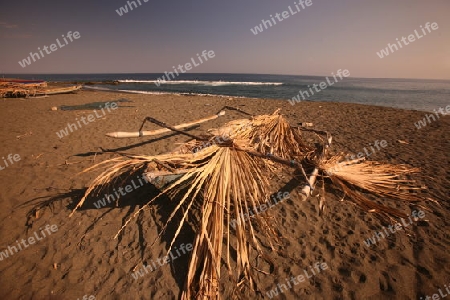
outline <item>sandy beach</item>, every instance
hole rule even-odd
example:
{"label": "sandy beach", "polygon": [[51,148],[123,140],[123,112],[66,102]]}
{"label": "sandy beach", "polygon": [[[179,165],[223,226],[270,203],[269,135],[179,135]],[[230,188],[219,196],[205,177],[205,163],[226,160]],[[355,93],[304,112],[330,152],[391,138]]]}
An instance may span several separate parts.
{"label": "sandy beach", "polygon": [[[146,264],[165,256],[174,230],[172,226],[159,240],[158,235],[170,212],[169,199],[162,200],[157,206],[146,210],[128,226],[118,239],[112,239],[128,217],[149,200],[156,191],[152,185],[143,185],[129,193],[118,202],[98,208],[90,200],[69,219],[69,214],[82,196],[88,184],[98,173],[79,173],[94,164],[115,156],[114,152],[133,154],[160,154],[170,151],[190,138],[177,134],[167,134],[154,137],[114,139],[104,135],[110,131],[137,131],[145,117],[149,116],[173,125],[212,115],[226,105],[239,108],[253,115],[273,113],[278,107],[291,123],[312,122],[314,129],[329,131],[334,137],[332,151],[356,153],[367,151],[370,160],[398,164],[406,164],[422,169],[417,179],[428,187],[430,195],[435,200],[412,205],[399,202],[384,202],[409,214],[421,210],[424,214],[419,220],[368,247],[364,241],[388,225],[350,203],[337,191],[327,190],[327,206],[323,215],[319,217],[319,204],[316,197],[302,203],[298,198],[299,189],[290,192],[291,197],[270,208],[280,224],[283,242],[275,253],[266,248],[273,262],[269,274],[257,273],[258,292],[242,289],[240,299],[269,299],[267,293],[293,276],[308,273],[311,277],[281,292],[275,299],[412,299],[446,293],[445,287],[450,285],[450,187],[449,155],[450,139],[450,116],[442,116],[419,130],[414,123],[425,118],[426,112],[353,104],[303,101],[292,106],[287,101],[225,97],[127,94],[85,91],[76,94],[60,95],[35,99],[0,99],[1,140],[0,201],[2,207],[0,214],[0,252],[6,252],[0,263],[0,299],[85,299],[92,295],[97,299],[179,299],[187,270],[189,248],[178,248],[176,259],[138,277],[132,275]],[[52,107],[116,100],[126,99],[132,102],[118,102],[119,108],[95,113],[91,110],[53,111]],[[230,120],[244,117],[232,111],[223,116],[188,132],[201,134]],[[67,126],[93,114],[92,119],[61,138],[57,134]],[[52,200],[49,207],[29,216],[29,212],[38,202]],[[179,242],[186,245],[193,242],[193,233],[185,229]],[[223,295],[230,295],[233,286],[224,272]],[[326,263],[327,268],[311,276],[311,270],[317,262]],[[385,146],[368,150],[370,145],[385,140]],[[146,130],[158,129],[157,125],[147,124]]]}

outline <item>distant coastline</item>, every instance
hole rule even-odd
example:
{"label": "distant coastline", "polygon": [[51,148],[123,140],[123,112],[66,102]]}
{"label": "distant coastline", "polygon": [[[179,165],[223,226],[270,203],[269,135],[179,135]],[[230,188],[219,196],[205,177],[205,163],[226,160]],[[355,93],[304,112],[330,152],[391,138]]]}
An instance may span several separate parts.
{"label": "distant coastline", "polygon": [[[324,76],[267,75],[255,74],[208,74],[198,73],[182,74],[174,80],[156,86],[155,82],[162,73],[138,73],[135,74],[6,74],[2,76],[36,80],[45,80],[54,85],[71,83],[76,84],[83,84],[88,88],[117,92],[152,94],[172,94],[205,96],[212,95],[223,97],[273,99],[280,99],[288,101],[298,94],[300,90],[306,90],[315,83],[325,80]],[[450,97],[450,80],[412,79],[378,79],[348,77],[345,81],[341,81],[314,95],[308,97],[307,101],[317,101],[355,103],[431,112],[435,109],[446,106]]]}

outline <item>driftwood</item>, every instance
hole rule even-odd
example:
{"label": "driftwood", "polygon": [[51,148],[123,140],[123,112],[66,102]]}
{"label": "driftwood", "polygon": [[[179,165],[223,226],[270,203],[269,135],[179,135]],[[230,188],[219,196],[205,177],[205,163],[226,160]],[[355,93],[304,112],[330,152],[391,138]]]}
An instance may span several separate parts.
{"label": "driftwood", "polygon": [[[116,138],[128,138],[133,137],[152,136],[161,134],[173,131],[172,129],[167,128],[164,128],[160,129],[149,131],[126,132],[114,132],[108,133],[105,135],[111,137]],[[218,114],[214,115],[194,121],[193,122],[185,123],[174,126],[172,127],[178,130],[184,129],[212,120],[216,119],[221,116],[225,115],[225,111],[220,111]]]}

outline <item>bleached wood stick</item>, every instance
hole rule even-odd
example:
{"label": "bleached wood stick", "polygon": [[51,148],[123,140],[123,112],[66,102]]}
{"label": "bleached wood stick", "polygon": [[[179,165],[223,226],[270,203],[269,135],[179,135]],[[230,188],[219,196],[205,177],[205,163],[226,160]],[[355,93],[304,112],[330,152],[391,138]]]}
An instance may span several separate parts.
{"label": "bleached wood stick", "polygon": [[[169,132],[172,130],[165,128],[155,130],[149,131],[126,132],[115,132],[107,133],[106,136],[117,138],[139,137],[144,136],[150,136],[157,135]],[[225,111],[222,111],[218,113],[218,114],[201,119],[192,122],[180,124],[172,127],[179,129],[183,129],[196,125],[212,120],[216,119],[220,116],[225,115]]]}
{"label": "bleached wood stick", "polygon": [[306,200],[309,196],[314,185],[319,171],[320,170],[316,167],[311,174],[308,180],[309,181],[307,185],[304,186],[301,192],[302,197],[302,201]]}
{"label": "bleached wood stick", "polygon": [[[314,186],[317,176],[319,172],[319,168],[317,167],[316,166],[308,179],[308,184],[304,186],[301,192],[302,201],[305,201],[309,196]],[[327,132],[323,132],[327,137],[327,144],[323,146],[325,147],[323,149],[322,158],[325,157],[328,150],[331,145],[332,141],[332,135]]]}

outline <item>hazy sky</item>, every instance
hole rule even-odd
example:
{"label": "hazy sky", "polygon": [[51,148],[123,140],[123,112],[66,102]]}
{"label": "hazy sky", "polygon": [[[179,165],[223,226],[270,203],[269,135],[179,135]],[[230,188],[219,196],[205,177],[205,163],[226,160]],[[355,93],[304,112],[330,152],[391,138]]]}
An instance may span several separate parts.
{"label": "hazy sky", "polygon": [[[214,50],[215,57],[190,71],[200,73],[246,73],[312,75],[329,75],[339,69],[348,69],[352,77],[421,78],[450,79],[450,0],[379,0],[375,1],[351,0],[312,0],[312,5],[306,8],[258,34],[254,35],[250,29],[260,24],[262,19],[269,20],[270,16],[289,10],[289,6],[296,12],[294,0],[236,0],[216,1],[212,0],[168,1],[140,0],[141,5],[120,16],[115,11],[128,3],[123,0],[72,1],[62,0],[30,1],[2,1],[0,12],[0,75],[6,73],[154,73],[172,70],[172,66],[187,63],[203,50]],[[64,44],[61,35],[78,30],[81,37],[23,68],[17,63],[39,48],[55,43],[57,38]],[[381,59],[375,53],[417,30],[422,35],[421,28],[428,22],[436,22],[440,28]]]}

